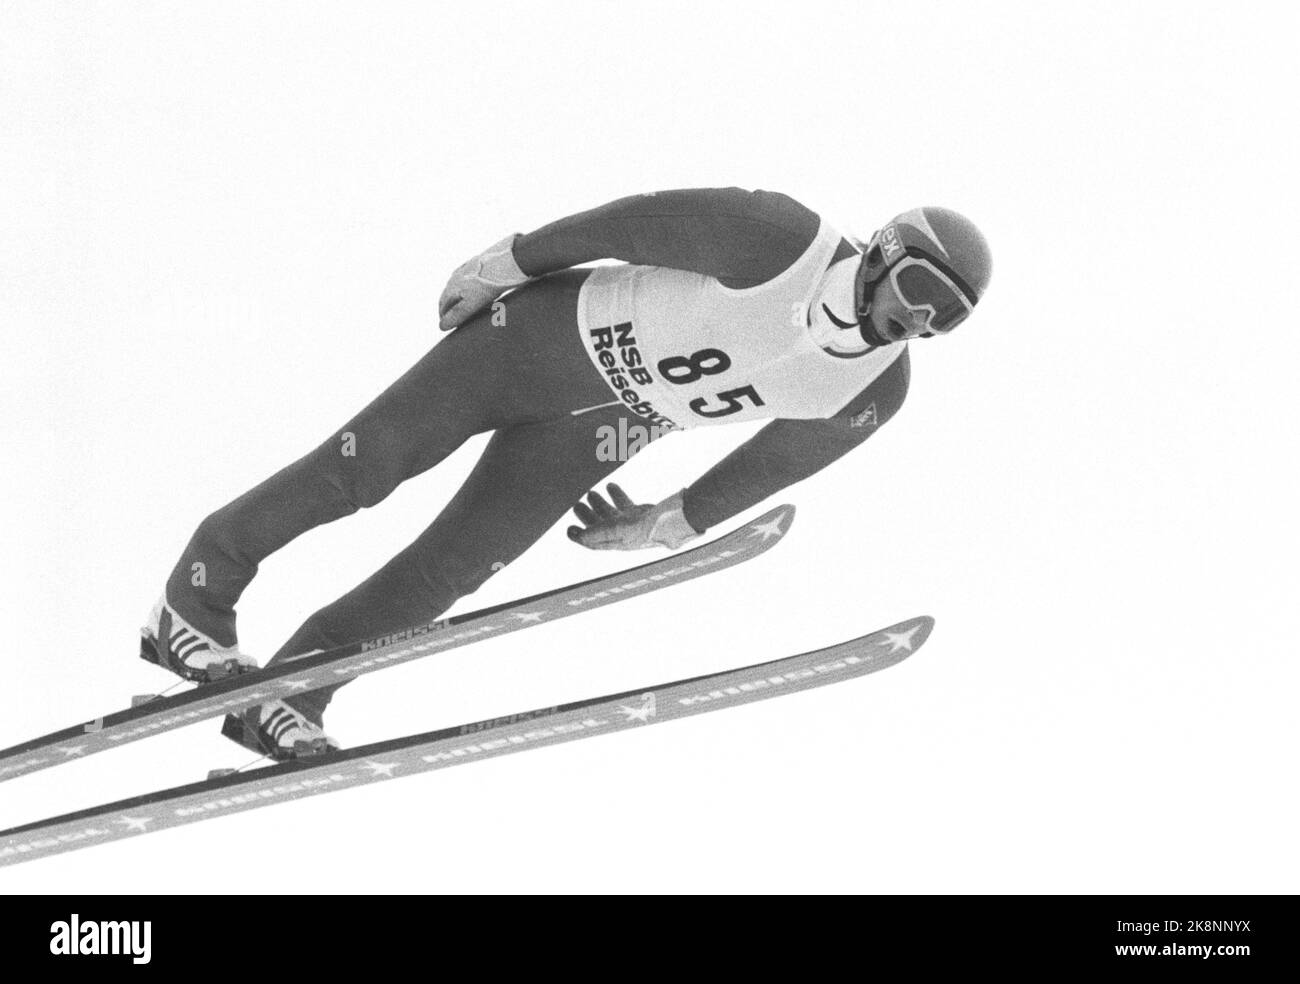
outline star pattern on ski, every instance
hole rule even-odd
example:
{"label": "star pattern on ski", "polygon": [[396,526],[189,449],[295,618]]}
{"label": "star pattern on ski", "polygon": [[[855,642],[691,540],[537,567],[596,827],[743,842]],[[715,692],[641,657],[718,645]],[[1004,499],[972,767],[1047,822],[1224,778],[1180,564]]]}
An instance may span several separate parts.
{"label": "star pattern on ski", "polygon": [[770,538],[782,536],[784,532],[780,525],[785,518],[786,513],[782,513],[766,523],[754,524],[751,528],[753,533],[762,537],[762,541],[765,542]]}
{"label": "star pattern on ski", "polygon": [[65,756],[69,758],[83,754],[85,749],[85,745],[76,745],[72,746],[60,746],[56,749]]}
{"label": "star pattern on ski", "polygon": [[630,707],[626,705],[619,705],[618,710],[626,716],[624,721],[637,721],[648,723],[650,717],[654,716],[656,709],[654,693],[644,695],[641,707]]}
{"label": "star pattern on ski", "polygon": [[365,761],[363,765],[371,770],[371,778],[378,777],[383,777],[390,778],[394,776],[394,771],[401,763],[385,763],[370,761]]}
{"label": "star pattern on ski", "polygon": [[292,690],[305,690],[313,683],[312,678],[300,678],[283,681],[284,686]]}
{"label": "star pattern on ski", "polygon": [[918,625],[905,632],[897,633],[886,632],[882,633],[885,637],[887,645],[891,646],[890,651],[892,653],[904,650],[911,652],[913,648],[912,641],[913,636],[922,628]]}
{"label": "star pattern on ski", "polygon": [[151,817],[133,817],[125,815],[118,818],[117,822],[124,824],[128,830],[138,832],[143,832],[147,830],[147,825],[154,819]]}
{"label": "star pattern on ski", "polygon": [[511,617],[522,622],[534,623],[538,623],[544,618],[545,612],[538,611],[536,612],[526,612],[512,613]]}

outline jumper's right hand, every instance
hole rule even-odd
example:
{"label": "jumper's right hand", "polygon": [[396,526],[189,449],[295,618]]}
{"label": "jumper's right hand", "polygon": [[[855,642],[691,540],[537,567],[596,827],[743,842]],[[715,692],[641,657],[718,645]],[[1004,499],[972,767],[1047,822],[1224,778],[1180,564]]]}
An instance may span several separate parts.
{"label": "jumper's right hand", "polygon": [[656,505],[635,503],[618,485],[611,483],[606,487],[611,501],[607,502],[597,491],[588,492],[586,504],[579,500],[574,507],[574,514],[583,525],[568,527],[568,537],[580,545],[597,550],[628,550],[659,546],[675,549],[700,535],[683,517],[681,492]]}
{"label": "jumper's right hand", "polygon": [[475,315],[486,308],[505,291],[529,280],[515,261],[511,249],[517,234],[511,234],[460,266],[452,274],[439,300],[440,330],[449,331],[462,325]]}

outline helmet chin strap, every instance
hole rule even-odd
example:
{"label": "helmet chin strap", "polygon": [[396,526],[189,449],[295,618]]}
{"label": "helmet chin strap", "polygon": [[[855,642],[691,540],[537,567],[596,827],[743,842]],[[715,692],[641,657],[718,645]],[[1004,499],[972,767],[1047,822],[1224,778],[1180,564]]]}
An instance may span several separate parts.
{"label": "helmet chin strap", "polygon": [[[872,292],[870,297],[863,297],[861,306],[857,308],[858,327],[864,341],[874,347],[881,347],[891,344],[892,340],[881,337],[870,317],[874,298],[874,292],[880,282],[879,278],[864,286]],[[865,253],[862,262],[866,263]]]}
{"label": "helmet chin strap", "polygon": [[880,258],[880,243],[881,231],[877,230],[871,237],[862,253],[855,280],[855,301],[859,330],[864,341],[874,347],[882,347],[890,344],[891,340],[880,337],[870,317],[875,290],[887,272],[887,268]]}

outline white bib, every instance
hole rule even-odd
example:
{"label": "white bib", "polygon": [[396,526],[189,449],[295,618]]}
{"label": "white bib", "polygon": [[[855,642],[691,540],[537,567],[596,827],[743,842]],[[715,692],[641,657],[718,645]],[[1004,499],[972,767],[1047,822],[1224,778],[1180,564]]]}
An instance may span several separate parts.
{"label": "white bib", "polygon": [[770,418],[827,418],[842,408],[905,351],[905,342],[850,356],[829,353],[816,342],[809,326],[809,306],[815,301],[842,235],[822,220],[815,240],[793,265],[773,279],[754,287],[734,290],[703,274],[652,266],[620,265],[595,268],[582,285],[578,306],[579,330],[590,358],[620,400],[651,423],[669,429]]}

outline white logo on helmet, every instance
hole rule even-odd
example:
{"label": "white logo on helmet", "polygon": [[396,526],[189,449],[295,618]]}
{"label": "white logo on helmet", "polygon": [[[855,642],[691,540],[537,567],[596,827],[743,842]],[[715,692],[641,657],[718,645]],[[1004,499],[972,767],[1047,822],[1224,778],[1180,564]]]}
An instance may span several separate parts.
{"label": "white logo on helmet", "polygon": [[884,227],[881,233],[880,244],[882,251],[887,262],[892,261],[894,255],[902,249],[902,244],[899,238],[894,224],[890,223]]}

